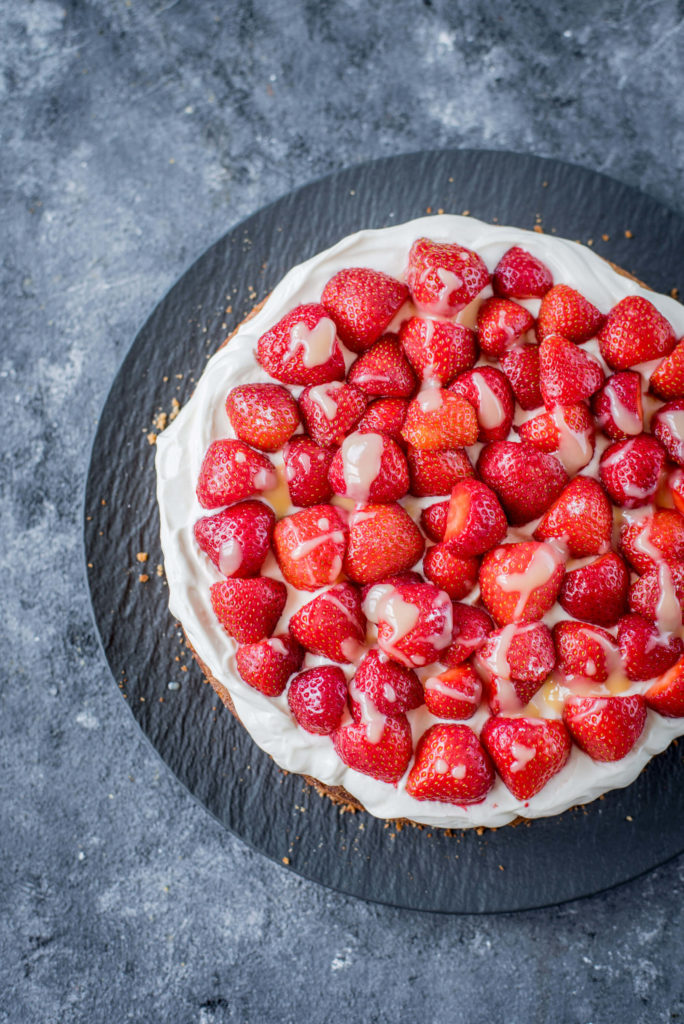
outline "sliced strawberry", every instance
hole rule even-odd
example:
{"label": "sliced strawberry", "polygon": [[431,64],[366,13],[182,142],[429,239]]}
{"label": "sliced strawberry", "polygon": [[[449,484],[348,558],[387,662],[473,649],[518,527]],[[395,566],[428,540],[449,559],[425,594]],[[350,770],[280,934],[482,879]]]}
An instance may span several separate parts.
{"label": "sliced strawberry", "polygon": [[540,382],[542,396],[547,409],[553,409],[557,406],[568,406],[582,401],[588,398],[601,387],[605,378],[604,371],[596,360],[560,334],[554,333],[545,335],[541,343],[539,352],[540,364]]}
{"label": "sliced strawberry", "polygon": [[297,506],[309,506],[327,502],[333,493],[328,478],[328,473],[335,451],[332,447],[322,448],[309,437],[302,435],[291,439],[285,447],[283,453],[286,479],[292,503]]}
{"label": "sliced strawberry", "polygon": [[511,523],[515,525],[526,523],[544,513],[568,483],[568,476],[556,457],[539,451],[528,442],[492,442],[483,448],[478,459],[476,469],[479,476],[497,495]]}
{"label": "sliced strawberry", "polygon": [[500,626],[515,622],[528,622],[541,620],[544,615],[555,603],[564,575],[564,563],[557,551],[547,544],[526,541],[518,543],[502,545],[485,554],[480,567],[479,578],[482,600],[495,621]]}
{"label": "sliced strawberry", "polygon": [[366,409],[367,398],[359,389],[345,383],[334,382],[305,388],[300,395],[299,404],[306,430],[316,443],[323,447],[331,445],[340,445],[348,433],[353,430]]}
{"label": "sliced strawberry", "polygon": [[335,750],[343,763],[354,770],[383,782],[396,785],[407,769],[413,752],[411,727],[405,715],[383,716],[369,709],[365,716],[360,713],[357,719],[341,726],[332,736]]}
{"label": "sliced strawberry", "polygon": [[295,400],[287,389],[279,385],[266,383],[240,385],[232,389],[226,399],[226,412],[237,437],[248,444],[262,451],[269,452],[278,451],[289,439],[300,424],[299,410]]}
{"label": "sliced strawberry", "polygon": [[534,319],[529,311],[517,303],[504,298],[490,298],[484,300],[478,309],[477,320],[477,334],[480,347],[484,353],[493,358],[501,358],[507,350],[534,326]]}
{"label": "sliced strawberry", "polygon": [[295,639],[288,634],[273,637],[239,647],[236,656],[236,664],[239,675],[250,686],[269,697],[276,697],[284,692],[287,682],[291,675],[300,669],[305,652]]}
{"label": "sliced strawberry", "polygon": [[684,658],[680,658],[669,670],[652,684],[644,695],[647,705],[665,717],[684,717]]}
{"label": "sliced strawberry", "polygon": [[456,483],[463,478],[474,476],[474,471],[466,453],[460,448],[447,451],[426,451],[408,446],[407,457],[410,481],[410,493],[416,497],[436,496],[449,494]]}
{"label": "sliced strawberry", "polygon": [[361,354],[351,367],[347,377],[348,382],[358,388],[370,397],[382,397],[405,398],[411,397],[417,388],[418,382],[396,334],[386,334],[369,349]]}
{"label": "sliced strawberry", "polygon": [[684,466],[684,399],[677,399],[667,403],[658,409],[651,419],[651,431],[663,447],[671,460],[680,466]]}
{"label": "sliced strawberry", "polygon": [[371,504],[358,509],[350,515],[347,554],[344,567],[346,574],[353,580],[360,583],[374,583],[386,577],[408,570],[421,558],[424,550],[424,540],[418,528],[406,511],[398,504],[375,505]]}
{"label": "sliced strawberry", "polygon": [[661,632],[670,632],[678,630],[682,624],[682,608],[684,608],[684,561],[662,562],[657,567],[647,571],[632,585],[629,595],[629,606],[631,611],[636,612],[657,623]]}
{"label": "sliced strawberry", "polygon": [[640,434],[643,430],[642,377],[637,371],[627,370],[615,373],[608,378],[603,385],[591,398],[591,408],[598,425],[605,435],[614,440],[621,440]]}
{"label": "sliced strawberry", "polygon": [[335,582],[340,575],[346,551],[347,527],[339,509],[329,504],[319,504],[280,519],[276,525],[273,538],[274,552],[283,576],[291,585],[300,590],[312,591]]}
{"label": "sliced strawberry", "polygon": [[539,347],[534,345],[526,345],[516,344],[505,353],[500,360],[503,371],[510,383],[517,401],[523,410],[530,411],[543,405],[540,383]]}
{"label": "sliced strawberry", "polygon": [[572,557],[581,558],[602,553],[609,549],[612,535],[613,517],[611,505],[601,487],[593,478],[577,476],[567,485],[540,521],[534,533],[536,539],[544,541],[555,539],[563,543]]}
{"label": "sliced strawberry", "polygon": [[312,385],[343,379],[345,375],[345,364],[335,325],[322,304],[305,304],[297,307],[284,316],[277,324],[259,338],[257,346],[257,360],[272,377],[286,384],[299,385]]}
{"label": "sliced strawberry", "polygon": [[377,399],[368,406],[357,426],[358,432],[384,433],[402,446],[406,445],[401,434],[409,402],[404,399],[389,399]]}
{"label": "sliced strawberry", "polygon": [[276,487],[277,479],[274,467],[266,456],[256,452],[242,441],[238,440],[223,439],[212,442],[209,446],[202,462],[196,490],[198,501],[205,509],[214,509],[240,501],[253,495]]}
{"label": "sliced strawberry", "polygon": [[367,502],[380,503],[396,501],[407,493],[409,486],[409,477],[406,459],[400,446],[389,437],[376,433],[351,432],[345,439],[333,459],[329,473],[330,482],[335,493],[352,499],[357,502]]}
{"label": "sliced strawberry", "polygon": [[507,787],[518,800],[526,801],[541,791],[554,775],[564,767],[570,755],[572,744],[569,733],[561,721],[536,718],[512,718],[492,717],[485,722],[481,734],[481,740],[492,758],[499,774]]}
{"label": "sliced strawberry", "polygon": [[633,681],[643,681],[660,675],[667,671],[684,653],[684,645],[678,636],[670,634],[665,635],[661,633],[653,622],[639,614],[631,613],[622,617],[617,624],[617,637],[626,677]]}
{"label": "sliced strawberry", "polygon": [[381,272],[367,268],[344,268],[332,277],[324,288],[321,301],[336,325],[340,338],[349,349],[359,353],[371,347],[380,337],[408,297],[408,290],[405,284]]}
{"label": "sliced strawberry", "polygon": [[553,276],[543,262],[521,247],[515,246],[506,251],[495,268],[492,281],[493,289],[496,295],[505,297],[522,299],[531,298],[542,298],[553,285]]}
{"label": "sliced strawberry", "polygon": [[348,583],[340,583],[312,599],[290,618],[290,629],[294,636],[307,650],[341,663],[348,663],[354,660],[365,640],[366,632],[366,621],[361,606],[361,599],[357,588]]}
{"label": "sliced strawberry", "polygon": [[365,695],[381,714],[392,716],[404,713],[421,706],[424,702],[423,687],[414,671],[398,664],[376,649],[371,649],[358,667],[349,689],[352,704],[361,701],[361,695]]}
{"label": "sliced strawberry", "polygon": [[461,558],[469,558],[482,554],[501,541],[507,533],[508,525],[505,515],[496,494],[485,484],[473,478],[468,478],[457,483],[452,490],[448,510],[447,521],[443,539],[445,543],[453,553]]}
{"label": "sliced strawberry", "polygon": [[410,402],[402,431],[403,439],[413,447],[422,450],[442,450],[462,447],[475,443],[479,430],[476,412],[471,404],[460,396],[438,388],[427,388],[420,392],[416,398]]}
{"label": "sliced strawberry", "polygon": [[409,255],[407,281],[414,303],[421,311],[441,316],[453,316],[471,302],[490,281],[490,276],[486,266],[478,254],[460,245],[434,242],[426,238],[420,238],[413,243]]}
{"label": "sliced strawberry", "polygon": [[475,733],[468,726],[460,724],[440,723],[429,728],[418,742],[415,759],[406,783],[406,792],[416,800],[429,800],[462,806],[482,802],[494,784],[495,777],[491,759],[481,745]]}
{"label": "sliced strawberry", "polygon": [[428,548],[425,554],[423,564],[423,571],[427,579],[449,595],[452,600],[458,601],[468,596],[472,591],[478,581],[479,560],[474,557],[461,557],[455,554],[447,543],[440,543]]}
{"label": "sliced strawberry", "polygon": [[307,732],[320,735],[330,735],[340,726],[347,703],[348,690],[345,674],[338,666],[325,665],[312,668],[299,674],[292,680],[288,693],[288,705],[293,716],[299,725]]}
{"label": "sliced strawberry", "polygon": [[612,502],[625,508],[637,508],[649,503],[656,493],[665,459],[665,453],[659,442],[652,435],[642,434],[632,439],[614,442],[603,452],[599,465],[599,478]]}
{"label": "sliced strawberry", "polygon": [[284,609],[287,597],[287,588],[283,582],[266,577],[257,577],[252,579],[228,579],[212,585],[210,589],[211,602],[215,615],[227,633],[241,644],[253,644],[271,635]]}
{"label": "sliced strawberry", "polygon": [[684,470],[678,469],[668,474],[667,481],[667,491],[672,500],[674,506],[680,513],[684,515]]}
{"label": "sliced strawberry", "polygon": [[446,526],[450,500],[444,500],[431,505],[421,510],[420,519],[420,524],[425,534],[434,542],[439,542],[443,540]]}
{"label": "sliced strawberry", "polygon": [[449,668],[461,664],[477,652],[494,628],[491,618],[483,609],[464,604],[453,602],[453,637],[452,642],[445,655],[442,655],[442,660]]}
{"label": "sliced strawberry", "polygon": [[377,640],[379,648],[391,659],[408,667],[424,666],[438,660],[441,653],[450,645],[453,631],[453,614],[451,601],[446,593],[430,583],[407,583],[398,581],[393,583],[379,583],[369,590],[364,601],[364,609],[369,620],[377,624]]}
{"label": "sliced strawberry", "polygon": [[676,339],[672,326],[650,301],[641,296],[632,295],[624,298],[613,307],[598,335],[601,354],[608,364],[615,369],[620,370],[667,355],[675,348]]}
{"label": "sliced strawberry", "polygon": [[595,432],[594,423],[588,408],[584,403],[568,406],[558,406],[551,412],[543,413],[525,422],[518,428],[521,438],[540,450],[549,453],[555,453],[568,473],[573,474],[588,465],[594,455],[595,441]]}
{"label": "sliced strawberry", "polygon": [[413,317],[402,324],[399,337],[405,353],[419,380],[430,380],[445,386],[460,373],[474,366],[478,352],[475,331],[453,321],[441,321],[420,317]]}
{"label": "sliced strawberry", "polygon": [[684,337],[672,351],[658,366],[651,375],[649,383],[651,391],[664,400],[684,397]]}
{"label": "sliced strawberry", "polygon": [[194,524],[194,536],[199,546],[208,556],[220,572],[227,577],[242,578],[258,575],[270,548],[275,520],[275,515],[270,507],[259,501],[247,500],[213,515],[201,518]]}
{"label": "sliced strawberry", "polygon": [[641,734],[646,722],[646,703],[640,694],[625,696],[591,696],[585,697],[571,696],[566,701],[563,713],[563,720],[577,745],[595,761],[610,762],[620,760],[631,750]]}
{"label": "sliced strawberry", "polygon": [[540,341],[551,335],[561,335],[571,343],[582,343],[595,336],[605,321],[603,314],[579,292],[565,284],[559,284],[551,288],[543,297],[537,320],[536,331]]}
{"label": "sliced strawberry", "polygon": [[580,676],[591,680],[596,683],[604,683],[612,672],[622,670],[622,664],[618,647],[613,636],[605,630],[588,623],[565,620],[555,624],[553,628],[553,636],[558,658],[558,668],[566,676]]}
{"label": "sliced strawberry", "polygon": [[560,605],[574,618],[587,621],[602,626],[613,626],[626,610],[629,585],[629,573],[622,559],[615,552],[610,551],[583,566],[567,572],[558,598]]}
{"label": "sliced strawberry", "polygon": [[505,375],[499,370],[493,367],[482,366],[462,374],[451,384],[448,390],[464,398],[475,408],[479,427],[478,440],[483,442],[505,440],[509,433],[513,422],[515,401],[511,387]]}
{"label": "sliced strawberry", "polygon": [[555,666],[556,656],[554,644],[549,630],[542,622],[521,624],[512,623],[490,634],[476,655],[474,660],[478,671],[484,680],[487,701],[492,714],[513,713],[521,710],[529,703]]}
{"label": "sliced strawberry", "polygon": [[621,552],[637,573],[644,573],[655,567],[664,559],[668,561],[684,561],[684,517],[674,509],[663,509],[628,524],[622,531],[620,537]]}
{"label": "sliced strawberry", "polygon": [[465,720],[473,716],[481,703],[482,695],[482,682],[470,663],[465,663],[448,669],[428,678],[424,681],[425,703],[429,711],[438,718]]}

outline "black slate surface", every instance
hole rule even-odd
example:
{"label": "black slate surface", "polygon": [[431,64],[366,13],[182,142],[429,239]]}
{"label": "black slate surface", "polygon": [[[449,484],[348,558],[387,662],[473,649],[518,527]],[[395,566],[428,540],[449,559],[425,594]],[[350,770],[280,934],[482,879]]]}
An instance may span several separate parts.
{"label": "black slate surface", "polygon": [[[677,0],[477,5],[458,0],[354,2],[137,0],[0,1],[1,128],[0,381],[3,471],[0,487],[2,588],[0,718],[0,1021],[386,1021],[419,1017],[440,1022],[673,1022],[684,1015],[682,913],[684,894],[682,858],[609,894],[548,910],[493,917],[450,917],[393,910],[342,897],[288,873],[232,838],[191,800],[147,746],[112,685],[93,632],[80,565],[82,487],[99,410],[126,349],[158,299],[193,260],[234,223],[302,182],[371,157],[438,146],[476,146],[537,152],[608,172],[683,212],[684,160],[683,12]],[[141,431],[152,424],[152,402],[141,409]],[[631,247],[638,249],[640,224],[631,223]]]}

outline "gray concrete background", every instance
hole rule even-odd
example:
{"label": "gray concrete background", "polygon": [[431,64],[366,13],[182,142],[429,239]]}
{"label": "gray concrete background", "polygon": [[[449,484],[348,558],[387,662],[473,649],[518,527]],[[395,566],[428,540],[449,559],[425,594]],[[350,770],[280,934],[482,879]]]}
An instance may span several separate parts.
{"label": "gray concrete background", "polygon": [[356,1021],[669,1022],[684,1018],[683,858],[612,893],[555,909],[501,917],[451,918],[395,911],[332,894],[266,861],[226,834],[159,764],[126,710],[97,647],[82,582],[80,500],[92,432],[114,372],[145,316],[189,263],[234,222],[301,182],[369,157],[433,146],[509,148],[556,156],[606,171],[684,210],[684,4],[679,0],[556,3],[416,2],[217,0],[0,0],[0,253],[1,591],[0,1022],[93,1022]]}

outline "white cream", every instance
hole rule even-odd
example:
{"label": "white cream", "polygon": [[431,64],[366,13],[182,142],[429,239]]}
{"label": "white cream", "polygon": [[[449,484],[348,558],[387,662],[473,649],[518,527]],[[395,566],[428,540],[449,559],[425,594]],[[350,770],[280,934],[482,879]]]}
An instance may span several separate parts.
{"label": "white cream", "polygon": [[334,351],[336,335],[336,328],[334,322],[326,317],[322,317],[312,330],[305,325],[302,321],[294,325],[290,332],[290,340],[287,353],[283,361],[287,365],[298,353],[302,350],[302,364],[309,369],[318,367],[326,363],[332,356]]}
{"label": "white cream", "polygon": [[357,502],[364,503],[368,501],[372,485],[380,474],[384,442],[381,434],[353,432],[346,437],[341,446],[342,468],[345,487],[345,495]]}

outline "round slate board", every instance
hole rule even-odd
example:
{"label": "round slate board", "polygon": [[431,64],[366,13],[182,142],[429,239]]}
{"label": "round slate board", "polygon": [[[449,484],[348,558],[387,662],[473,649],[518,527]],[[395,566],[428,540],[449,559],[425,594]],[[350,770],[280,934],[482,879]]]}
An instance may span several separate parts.
{"label": "round slate board", "polygon": [[[158,411],[188,399],[210,353],[291,267],[359,228],[388,226],[441,209],[528,228],[539,222],[545,231],[594,243],[594,249],[662,292],[684,287],[684,219],[647,196],[599,174],[560,162],[503,152],[435,151],[382,159],[345,170],[283,197],[228,232],[189,269],[154,311],[133,344],[115,380],[102,413],[94,443],[85,499],[85,550],[94,617],[111,670],[141,728],[172,771],[223,824],[251,846],[303,876],[349,894],[406,908],[451,912],[493,912],[538,907],[590,894],[627,880],[684,850],[684,791],[680,752],[675,746],[653,761],[631,787],[559,816],[516,827],[454,833],[395,826],[362,814],[343,813],[296,776],[281,772],[222,706],[183,645],[180,629],[168,613],[166,584],[155,568],[162,561],[155,496],[154,449],[145,438]],[[150,554],[144,565],[135,560],[138,551]]]}

